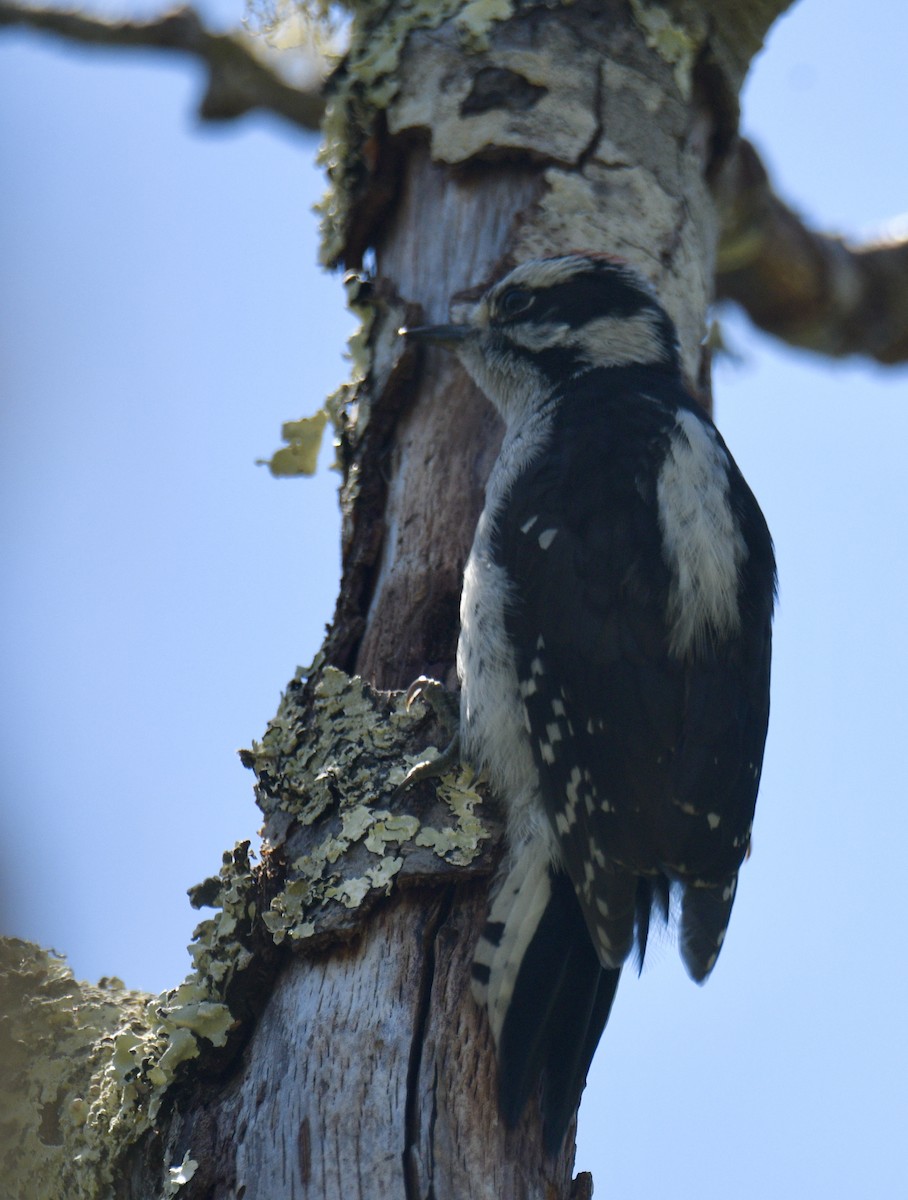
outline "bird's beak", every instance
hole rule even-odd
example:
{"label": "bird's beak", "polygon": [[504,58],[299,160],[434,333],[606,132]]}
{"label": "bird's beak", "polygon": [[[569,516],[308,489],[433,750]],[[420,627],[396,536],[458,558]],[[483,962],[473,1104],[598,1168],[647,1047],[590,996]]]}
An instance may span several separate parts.
{"label": "bird's beak", "polygon": [[429,342],[453,348],[468,338],[474,330],[469,325],[448,324],[450,325],[425,326],[409,328],[403,327],[398,330],[400,336],[417,341]]}

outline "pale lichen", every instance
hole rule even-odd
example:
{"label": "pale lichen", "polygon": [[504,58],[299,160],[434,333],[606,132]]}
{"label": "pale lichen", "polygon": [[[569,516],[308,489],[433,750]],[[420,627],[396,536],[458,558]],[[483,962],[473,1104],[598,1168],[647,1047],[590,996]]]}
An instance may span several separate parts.
{"label": "pale lichen", "polygon": [[430,851],[429,860],[461,867],[473,863],[489,833],[475,810],[482,800],[467,769],[441,779],[430,814],[402,811],[395,790],[412,764],[437,752],[433,747],[408,752],[406,739],[428,714],[422,700],[408,706],[402,694],[376,692],[361,679],[327,666],[315,686],[311,708],[297,711],[294,697],[288,695],[262,741],[249,752],[249,760],[260,777],[259,801],[290,864],[287,881],[261,918],[275,941],[304,941],[338,925],[337,909],[352,910],[390,891],[395,880],[415,863],[420,852]]}
{"label": "pale lichen", "polygon": [[[577,164],[596,138],[598,123],[595,100],[599,84],[599,65],[595,57],[576,55],[576,42],[569,30],[553,22],[542,34],[505,45],[492,44],[466,69],[461,41],[450,31],[433,36],[416,35],[406,61],[405,82],[388,108],[388,128],[393,135],[417,129],[429,132],[432,158],[436,161],[457,164],[493,154],[520,151],[558,163]],[[473,91],[485,73],[498,80],[489,94]],[[510,92],[527,97],[524,102],[512,103],[507,100]]]}
{"label": "pale lichen", "polygon": [[257,460],[257,465],[267,465],[273,476],[313,475],[316,470],[318,457],[328,416],[326,408],[322,407],[313,416],[283,423],[280,436],[288,444],[280,448],[268,460]]}
{"label": "pale lichen", "polygon": [[455,18],[455,27],[465,36],[470,47],[475,51],[487,50],[489,43],[489,31],[494,22],[508,20],[514,13],[513,0],[467,0]]}
{"label": "pale lichen", "polygon": [[7,1194],[37,1200],[65,1196],[74,1200],[92,1200],[110,1193],[114,1149],[111,1133],[123,1126],[124,1090],[111,1066],[119,1038],[147,1034],[149,996],[128,990],[118,979],[103,980],[96,986],[77,982],[61,957],[18,939],[0,940],[0,1128],[4,1137],[0,1149],[0,1169]]}
{"label": "pale lichen", "polygon": [[631,8],[635,20],[645,35],[647,43],[662,59],[672,67],[676,84],[683,100],[689,101],[692,93],[694,66],[706,36],[706,21],[702,14],[696,24],[690,19],[682,23],[679,16],[661,5],[646,3],[642,0],[631,0]]}
{"label": "pale lichen", "polygon": [[480,849],[480,843],[489,837],[488,828],[476,813],[476,807],[482,803],[482,798],[474,786],[476,779],[471,767],[463,767],[456,776],[448,775],[442,777],[439,788],[439,795],[448,806],[454,821],[439,829],[426,824],[415,837],[416,844],[429,847],[437,854],[452,864],[464,866],[474,861]]}
{"label": "pale lichen", "polygon": [[164,1188],[164,1195],[166,1199],[176,1196],[180,1188],[194,1177],[199,1166],[198,1162],[192,1159],[190,1152],[187,1150],[180,1164],[169,1168],[168,1175]]}
{"label": "pale lichen", "polygon": [[[256,911],[254,882],[246,842],[227,854],[220,875],[195,889],[221,911],[198,927],[192,952],[195,968],[179,987],[155,996],[126,989],[118,979],[105,979],[95,986],[75,980],[69,967],[57,955],[16,939],[0,940],[0,991],[3,995],[0,1058],[4,1077],[0,1092],[0,1127],[6,1135],[0,1151],[0,1169],[13,1194],[36,1200],[66,1196],[68,1200],[93,1200],[111,1195],[114,1169],[123,1153],[153,1127],[165,1096],[186,1063],[201,1056],[205,1046],[222,1047],[237,1023],[226,1001],[227,987],[253,959],[238,930],[248,928]],[[188,1157],[179,1172],[161,1183],[176,1186],[191,1178]]]}

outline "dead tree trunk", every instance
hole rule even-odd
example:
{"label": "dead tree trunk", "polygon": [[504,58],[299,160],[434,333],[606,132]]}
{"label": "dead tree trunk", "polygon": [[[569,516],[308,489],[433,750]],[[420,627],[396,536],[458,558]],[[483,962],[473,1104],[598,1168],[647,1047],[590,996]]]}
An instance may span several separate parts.
{"label": "dead tree trunk", "polygon": [[501,1200],[579,1195],[588,1183],[572,1181],[572,1139],[555,1161],[543,1155],[538,1114],[531,1105],[518,1130],[506,1131],[496,1115],[494,1053],[484,1017],[469,997],[469,965],[501,843],[493,805],[476,794],[469,773],[392,797],[408,763],[445,736],[421,704],[408,714],[396,692],[424,672],[452,685],[461,573],[499,436],[492,410],[451,359],[407,352],[395,331],[409,320],[444,321],[452,294],[487,282],[521,259],[580,248],[628,258],[652,280],[678,327],[690,383],[708,403],[710,369],[702,343],[706,307],[712,298],[718,222],[712,186],[737,135],[737,91],[770,23],[789,1],[681,0],[659,7],[636,0],[593,0],[563,5],[484,6],[448,0],[436,5],[356,4],[350,50],[334,81],[325,152],[333,189],[324,214],[326,258],[363,273],[350,292],[366,323],[358,379],[336,411],[343,469],[344,573],[334,622],[316,665],[290,687],[261,744],[249,751],[267,836],[262,865],[253,871],[240,848],[195,896],[217,912],[200,927],[196,974],[164,1006],[124,1009],[123,1026],[100,1018],[107,1000],[81,990],[97,1036],[90,1085],[72,1076],[45,1102],[63,1155],[85,1144],[104,1148],[69,1168],[70,1194],[259,1200],[281,1197]]}

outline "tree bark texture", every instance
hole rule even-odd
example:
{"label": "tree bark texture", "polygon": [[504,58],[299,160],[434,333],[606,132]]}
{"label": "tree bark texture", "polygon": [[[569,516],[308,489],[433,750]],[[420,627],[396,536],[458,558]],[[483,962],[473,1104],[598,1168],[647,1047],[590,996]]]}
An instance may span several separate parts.
{"label": "tree bark texture", "polygon": [[[469,966],[501,848],[501,822],[466,773],[398,795],[393,787],[429,743],[442,747],[446,734],[421,700],[409,715],[396,691],[425,671],[452,686],[461,574],[501,432],[491,409],[451,359],[405,348],[396,330],[406,322],[446,320],[452,296],[482,287],[523,258],[580,249],[627,258],[652,281],[679,328],[684,369],[706,403],[710,376],[702,338],[715,268],[718,221],[712,186],[735,139],[738,91],[746,66],[784,2],[746,4],[684,0],[657,8],[636,0],[499,6],[447,3],[355,5],[349,52],[333,80],[324,155],[334,187],[324,213],[325,257],[361,272],[350,291],[367,324],[358,382],[335,409],[343,471],[343,581],[334,622],[317,663],[291,685],[263,740],[243,758],[256,772],[266,838],[261,866],[252,872],[242,853],[196,893],[217,915],[201,925],[196,974],[179,993],[146,1003],[148,1029],[117,1040],[119,1068],[79,1128],[119,1130],[120,1145],[94,1193],[89,1172],[70,1194],[217,1200],[433,1198],[437,1200],[560,1200],[589,1193],[589,1180],[572,1181],[573,1137],[555,1160],[542,1153],[539,1113],[532,1102],[517,1130],[505,1131],[496,1112],[494,1055],[486,1020],[469,996]],[[69,1112],[70,1083],[54,1109]],[[79,1152],[76,1131],[60,1154]]]}

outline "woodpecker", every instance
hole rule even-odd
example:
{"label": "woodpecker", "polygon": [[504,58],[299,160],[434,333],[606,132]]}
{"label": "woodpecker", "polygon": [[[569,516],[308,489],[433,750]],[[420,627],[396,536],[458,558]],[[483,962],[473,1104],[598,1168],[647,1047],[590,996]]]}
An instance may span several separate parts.
{"label": "woodpecker", "polygon": [[772,541],[762,512],[716,427],[684,385],[674,325],[647,283],[630,266],[605,256],[576,254],[523,262],[460,313],[458,323],[403,332],[451,348],[505,421],[504,441],[490,478],[464,577],[457,668],[461,685],[460,740],[462,756],[484,772],[507,809],[507,854],[473,966],[473,994],[486,1006],[497,1050],[500,1112],[513,1126],[534,1092],[540,1094],[547,1151],[557,1153],[580,1099],[592,1057],[607,1021],[623,965],[635,949],[641,966],[652,920],[676,919],[680,954],[689,976],[702,983],[714,967],[726,934],[742,861],[748,852],[768,722],[772,615],[777,581]]}

